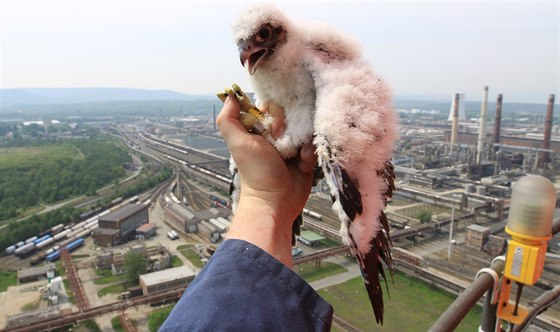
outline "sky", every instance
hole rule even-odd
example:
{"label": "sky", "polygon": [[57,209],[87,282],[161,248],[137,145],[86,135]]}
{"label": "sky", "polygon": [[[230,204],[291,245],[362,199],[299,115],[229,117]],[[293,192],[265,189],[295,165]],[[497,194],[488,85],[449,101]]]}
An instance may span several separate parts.
{"label": "sky", "polygon": [[[214,1],[190,2],[179,0],[144,1],[140,0],[70,0],[62,1],[0,0],[0,88],[50,87],[121,87],[176,91],[191,94],[214,94],[234,82],[251,91],[248,75],[240,63],[237,48],[233,43],[230,26],[242,10],[250,6],[249,2]],[[494,101],[498,93],[504,93],[504,102],[546,103],[551,92],[560,100],[560,1],[417,1],[319,2],[276,2],[290,18],[326,22],[359,39],[364,56],[390,85],[397,97],[449,100],[454,92],[466,93],[466,100],[480,101],[484,85],[489,85],[489,99]]]}

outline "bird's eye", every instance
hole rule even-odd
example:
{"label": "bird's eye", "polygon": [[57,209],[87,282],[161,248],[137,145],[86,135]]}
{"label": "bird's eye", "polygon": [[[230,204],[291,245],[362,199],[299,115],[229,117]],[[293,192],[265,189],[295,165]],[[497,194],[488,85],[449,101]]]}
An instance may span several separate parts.
{"label": "bird's eye", "polygon": [[270,36],[271,32],[269,28],[267,27],[259,30],[258,35],[259,39],[264,40],[268,38]]}

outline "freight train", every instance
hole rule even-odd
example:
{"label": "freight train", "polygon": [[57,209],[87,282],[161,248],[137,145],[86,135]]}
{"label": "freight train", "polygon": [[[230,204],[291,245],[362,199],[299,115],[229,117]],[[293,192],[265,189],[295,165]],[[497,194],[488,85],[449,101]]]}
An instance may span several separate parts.
{"label": "freight train", "polygon": [[[65,249],[70,252],[76,249],[84,244],[84,239],[80,238],[66,245]],[[51,262],[57,260],[60,256],[61,249],[56,251],[46,256],[46,261]]]}
{"label": "freight train", "polygon": [[[98,222],[99,218],[121,207],[126,204],[130,204],[138,201],[138,195],[125,200],[121,197],[115,199],[105,206],[103,212],[93,215],[89,219],[83,220],[75,224],[66,225],[62,224],[58,224],[43,232],[38,235],[19,242],[10,246],[5,249],[5,254],[9,255],[14,254],[22,258],[27,257],[37,251],[40,251],[50,245],[60,241],[64,241],[58,246],[68,244],[68,241],[74,241],[78,238],[88,236],[92,231],[98,227]],[[86,215],[90,216],[92,211],[96,213],[101,209],[96,209],[81,215],[81,217]],[[41,254],[38,254],[31,259],[41,256]]]}

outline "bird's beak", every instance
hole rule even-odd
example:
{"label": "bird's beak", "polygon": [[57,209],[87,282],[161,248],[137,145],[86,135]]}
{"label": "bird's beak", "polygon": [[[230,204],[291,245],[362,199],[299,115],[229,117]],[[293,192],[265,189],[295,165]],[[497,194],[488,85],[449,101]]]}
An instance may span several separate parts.
{"label": "bird's beak", "polygon": [[249,70],[250,76],[254,74],[261,63],[265,56],[268,52],[268,48],[263,46],[259,46],[255,45],[253,41],[249,40],[250,41],[241,41],[238,46],[241,64]]}

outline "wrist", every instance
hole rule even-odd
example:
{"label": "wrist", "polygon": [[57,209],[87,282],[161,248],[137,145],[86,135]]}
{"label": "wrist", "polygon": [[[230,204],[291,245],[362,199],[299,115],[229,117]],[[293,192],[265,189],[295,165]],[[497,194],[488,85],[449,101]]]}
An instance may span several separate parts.
{"label": "wrist", "polygon": [[238,207],[227,235],[227,239],[238,239],[247,241],[257,246],[277,259],[288,267],[292,266],[291,246],[292,230],[292,224],[293,220],[289,220],[288,218],[279,207],[262,198],[242,195],[240,198]]}

